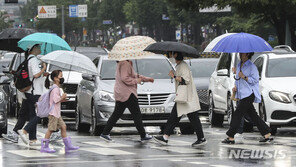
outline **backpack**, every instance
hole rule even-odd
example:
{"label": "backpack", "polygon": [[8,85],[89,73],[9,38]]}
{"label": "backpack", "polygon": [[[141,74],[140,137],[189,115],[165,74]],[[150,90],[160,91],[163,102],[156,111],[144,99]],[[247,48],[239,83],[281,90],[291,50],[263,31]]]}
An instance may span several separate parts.
{"label": "backpack", "polygon": [[25,59],[18,67],[17,70],[14,75],[14,79],[15,87],[21,92],[25,92],[29,90],[33,85],[33,83],[34,77],[32,81],[31,81],[29,77],[28,64],[29,60],[34,57],[30,57],[29,59]]}
{"label": "backpack", "polygon": [[55,85],[53,85],[46,93],[41,96],[40,97],[36,103],[36,115],[41,118],[48,117],[49,114],[52,110],[54,106],[53,103],[51,106],[50,103],[50,95],[51,91],[55,88],[59,88]]}

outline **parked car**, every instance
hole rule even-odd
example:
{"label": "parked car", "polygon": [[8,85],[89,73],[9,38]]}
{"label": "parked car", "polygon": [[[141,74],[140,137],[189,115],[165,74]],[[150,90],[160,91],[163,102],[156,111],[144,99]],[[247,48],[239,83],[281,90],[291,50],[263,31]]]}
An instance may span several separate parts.
{"label": "parked car", "polygon": [[8,59],[6,60],[10,59],[9,60],[13,59],[13,57],[17,54],[19,53],[13,52],[8,52],[4,54],[2,58],[1,56],[1,59]]}
{"label": "parked car", "polygon": [[[7,124],[8,126],[7,119],[7,111],[8,97],[6,93],[3,88],[3,86],[4,85],[0,84],[0,136],[1,138],[2,134],[6,134],[7,132]],[[3,72],[2,74],[1,72],[0,77],[4,76]]]}
{"label": "parked car", "polygon": [[22,101],[21,97],[19,96],[18,95],[17,90],[14,85],[13,74],[17,69],[19,65],[23,62],[25,58],[24,54],[14,54],[14,57],[12,58],[8,68],[4,69],[3,71],[9,79],[8,81],[9,83],[7,90],[7,94],[9,99],[8,102],[9,106],[8,107],[8,115],[17,117],[19,108],[20,108]]}
{"label": "parked car", "polygon": [[217,58],[198,58],[200,59],[196,59],[186,60],[186,61],[189,65],[190,69],[191,69],[194,80],[198,94],[201,108],[201,111],[198,113],[204,113],[208,114],[209,102],[209,94],[208,90],[209,86],[209,82],[211,75],[215,69],[219,59]]}
{"label": "parked car", "polygon": [[273,134],[275,134],[278,127],[291,126],[295,126],[296,116],[296,86],[295,88],[296,80],[296,53],[283,53],[285,54],[277,53],[262,53],[254,62],[258,69],[260,78],[259,84],[262,97],[262,101],[257,108],[260,116],[263,120],[269,122]]}
{"label": "parked car", "polygon": [[[77,130],[86,132],[90,130],[92,134],[96,135],[100,134],[104,127],[104,126],[114,110],[115,104],[114,96],[113,92],[115,81],[116,61],[112,60],[108,60],[108,56],[100,56],[93,61],[98,68],[99,75],[95,76],[83,74],[83,79],[78,87],[77,96],[76,125]],[[163,130],[163,126],[166,122],[174,105],[175,91],[175,86],[172,79],[168,75],[169,71],[174,69],[168,59],[161,55],[159,56],[153,56],[145,58],[146,59],[137,60],[138,68],[138,73],[146,76],[153,77],[156,81],[153,83],[145,83],[138,86],[138,96],[139,104],[141,109],[143,122],[145,126],[160,126]],[[123,115],[117,123],[116,126],[133,126],[134,124],[133,120],[129,111],[126,109]],[[181,120],[179,125],[182,133],[186,134],[194,132],[186,116],[181,119]],[[134,68],[137,69],[134,63]]]}

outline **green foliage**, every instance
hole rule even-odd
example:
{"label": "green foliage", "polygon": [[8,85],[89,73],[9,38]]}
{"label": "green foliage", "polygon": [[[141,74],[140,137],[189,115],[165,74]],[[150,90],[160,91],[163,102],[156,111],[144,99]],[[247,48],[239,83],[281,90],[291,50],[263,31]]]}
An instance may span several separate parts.
{"label": "green foliage", "polygon": [[0,11],[0,31],[2,31],[4,29],[9,27],[10,25],[11,27],[11,23],[10,22],[6,22],[5,19],[8,17],[4,15],[7,13]]}

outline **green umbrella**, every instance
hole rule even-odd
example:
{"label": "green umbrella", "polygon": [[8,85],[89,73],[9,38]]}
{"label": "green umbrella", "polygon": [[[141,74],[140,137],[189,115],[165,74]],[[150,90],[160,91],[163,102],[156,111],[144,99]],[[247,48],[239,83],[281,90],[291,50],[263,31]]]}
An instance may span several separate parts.
{"label": "green umbrella", "polygon": [[67,50],[71,51],[71,49],[67,42],[58,36],[54,34],[46,33],[35,33],[25,37],[18,42],[18,47],[22,48],[24,50],[30,49],[32,47],[36,44],[40,44],[41,46],[41,54],[44,55],[53,51],[60,50]]}

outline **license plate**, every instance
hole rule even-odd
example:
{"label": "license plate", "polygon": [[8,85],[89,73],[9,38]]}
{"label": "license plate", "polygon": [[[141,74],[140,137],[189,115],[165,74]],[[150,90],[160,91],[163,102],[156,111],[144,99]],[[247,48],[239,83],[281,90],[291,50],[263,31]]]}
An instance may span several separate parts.
{"label": "license plate", "polygon": [[141,113],[146,114],[162,113],[166,112],[165,111],[164,107],[153,107],[151,108],[140,108],[141,112]]}

